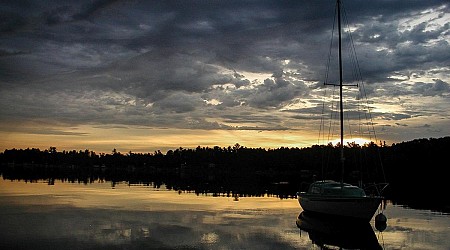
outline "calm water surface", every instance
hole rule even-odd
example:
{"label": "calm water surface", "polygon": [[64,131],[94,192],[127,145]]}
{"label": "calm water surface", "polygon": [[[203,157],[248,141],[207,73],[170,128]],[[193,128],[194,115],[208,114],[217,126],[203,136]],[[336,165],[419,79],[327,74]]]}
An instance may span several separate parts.
{"label": "calm water surface", "polygon": [[[120,183],[112,187],[110,182],[86,184],[57,182],[50,186],[46,182],[30,183],[0,179],[0,249],[321,249],[317,244],[336,249],[323,238],[308,230],[301,230],[298,226],[298,218],[302,211],[296,199],[281,199],[274,197],[240,197],[237,201],[232,197],[214,197],[210,195],[197,195],[193,193],[179,193],[162,187],[158,189],[148,186]],[[344,242],[355,241],[366,236],[375,242],[380,249],[450,249],[450,215],[423,210],[415,210],[389,204],[385,213],[388,219],[386,230],[381,232],[376,229],[372,220],[367,228],[354,230],[351,232],[364,232],[365,236],[339,235]]]}

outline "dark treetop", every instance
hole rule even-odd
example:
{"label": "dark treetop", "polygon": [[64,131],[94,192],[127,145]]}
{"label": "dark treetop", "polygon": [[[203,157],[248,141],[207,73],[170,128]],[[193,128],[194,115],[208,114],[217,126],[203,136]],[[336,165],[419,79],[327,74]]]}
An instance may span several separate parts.
{"label": "dark treetop", "polygon": [[[316,178],[334,178],[340,175],[339,164],[333,165],[339,157],[339,148],[335,145],[316,145],[305,148],[287,148],[283,147],[275,149],[249,148],[237,144],[227,147],[198,147],[194,149],[180,148],[163,153],[159,151],[151,153],[121,153],[114,150],[109,154],[98,154],[89,150],[58,151],[54,146],[46,150],[34,149],[9,149],[0,154],[1,174],[4,179],[29,181],[46,180],[52,185],[55,179],[66,181],[87,183],[102,180],[118,182],[138,183],[159,186],[163,184],[170,189],[195,191],[197,193],[210,193],[214,195],[230,195],[234,194],[256,196],[267,194],[287,198],[294,198],[296,191],[303,189]],[[450,192],[446,185],[446,176],[443,168],[448,162],[447,150],[450,146],[450,137],[420,139],[389,145],[372,143],[365,145],[349,144],[345,146],[346,164],[345,178],[352,184],[361,179],[367,182],[386,181],[389,185],[384,195],[388,199],[414,207],[434,207],[439,210],[450,212]],[[440,195],[438,200],[429,194],[437,190]],[[361,164],[361,158],[365,158],[365,164]],[[380,161],[383,168],[376,167]]]}

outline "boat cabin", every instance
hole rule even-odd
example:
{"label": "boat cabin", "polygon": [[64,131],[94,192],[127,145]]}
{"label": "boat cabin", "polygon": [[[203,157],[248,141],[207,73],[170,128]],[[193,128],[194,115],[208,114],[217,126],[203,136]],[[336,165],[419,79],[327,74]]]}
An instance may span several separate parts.
{"label": "boat cabin", "polygon": [[366,196],[366,195],[363,189],[346,183],[342,183],[331,180],[325,180],[323,181],[318,181],[311,184],[309,188],[308,193],[313,194],[323,195],[327,195],[334,196],[332,195],[340,196],[357,197],[361,197]]}

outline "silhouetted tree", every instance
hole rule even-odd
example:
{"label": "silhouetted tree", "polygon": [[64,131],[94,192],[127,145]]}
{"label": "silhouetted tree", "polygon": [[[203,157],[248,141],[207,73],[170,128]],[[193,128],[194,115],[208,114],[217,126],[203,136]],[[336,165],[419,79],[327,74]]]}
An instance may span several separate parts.
{"label": "silhouetted tree", "polygon": [[[59,151],[52,146],[42,151],[36,148],[18,149],[8,149],[0,154],[0,174],[7,179],[39,180],[37,179],[53,180],[58,179],[88,183],[97,180],[125,181],[143,183],[154,183],[155,187],[163,184],[177,190],[194,190],[199,193],[235,193],[257,195],[276,193],[288,197],[293,197],[303,184],[312,181],[314,176],[321,178],[340,178],[339,145],[315,145],[303,148],[292,148],[282,147],[274,149],[248,148],[237,143],[233,146],[223,147],[215,146],[211,148],[198,146],[194,149],[177,148],[164,154],[159,150],[152,153],[134,153],[130,151],[123,155],[114,148],[110,154],[102,153],[98,154],[88,149],[83,150]],[[386,194],[389,199],[415,201],[419,196],[422,203],[427,199],[439,206],[449,206],[450,192],[446,186],[447,181],[443,169],[450,145],[450,136],[441,138],[426,138],[388,145],[384,142],[361,145],[350,143],[345,146],[345,178],[351,182],[363,181],[382,181],[386,176],[386,181],[390,184]],[[427,194],[438,190],[442,198],[437,201]],[[278,183],[288,183],[282,191]],[[383,168],[377,168],[378,163],[382,163]]]}

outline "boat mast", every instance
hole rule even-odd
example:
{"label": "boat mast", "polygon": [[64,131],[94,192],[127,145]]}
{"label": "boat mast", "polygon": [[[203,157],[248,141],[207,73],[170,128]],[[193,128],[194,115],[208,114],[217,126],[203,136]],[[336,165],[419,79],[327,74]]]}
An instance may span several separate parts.
{"label": "boat mast", "polygon": [[343,121],[343,100],[342,102],[343,96],[342,90],[343,88],[342,58],[341,45],[341,21],[340,4],[340,0],[337,0],[337,12],[338,24],[339,52],[339,79],[340,109],[340,149],[341,171],[341,184],[343,183],[344,175],[344,159],[345,161],[344,154],[344,130]]}

